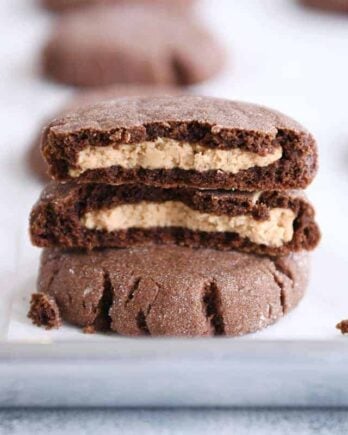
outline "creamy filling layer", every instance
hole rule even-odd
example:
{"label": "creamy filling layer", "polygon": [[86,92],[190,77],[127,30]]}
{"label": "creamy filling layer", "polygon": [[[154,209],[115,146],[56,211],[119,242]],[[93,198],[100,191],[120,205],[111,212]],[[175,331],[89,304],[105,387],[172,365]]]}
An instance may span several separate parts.
{"label": "creamy filling layer", "polygon": [[77,168],[70,168],[69,175],[73,177],[77,177],[87,170],[106,168],[113,166],[120,166],[127,169],[139,167],[146,169],[169,169],[178,168],[186,170],[195,170],[201,172],[211,170],[220,170],[229,173],[235,174],[242,170],[244,170],[254,167],[264,167],[269,165],[280,159],[282,155],[282,148],[278,147],[265,156],[261,156],[255,153],[238,149],[223,150],[207,148],[202,145],[165,138],[158,138],[154,141],[149,141],[133,144],[110,145],[101,147],[89,146],[78,153],[77,164]]}
{"label": "creamy filling layer", "polygon": [[195,210],[178,201],[168,201],[161,203],[143,201],[136,204],[124,204],[108,209],[95,210],[86,213],[81,220],[83,226],[91,230],[103,230],[109,232],[133,228],[150,229],[148,228],[181,227],[195,231],[210,232],[233,232],[244,238],[248,238],[251,242],[272,247],[279,247],[293,239],[293,223],[295,219],[295,214],[292,210],[284,208],[271,208],[269,219],[260,222],[249,215],[243,215],[231,217],[226,215],[216,215]]}

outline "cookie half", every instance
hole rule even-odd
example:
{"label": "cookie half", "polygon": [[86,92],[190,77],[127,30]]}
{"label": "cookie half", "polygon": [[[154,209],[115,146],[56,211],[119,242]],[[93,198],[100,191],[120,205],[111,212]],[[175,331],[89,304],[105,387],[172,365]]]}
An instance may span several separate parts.
{"label": "cookie half", "polygon": [[52,183],[46,189],[32,211],[30,221],[31,236],[34,244],[41,247],[76,247],[89,249],[104,247],[126,247],[151,244],[177,244],[195,248],[202,247],[224,250],[236,249],[247,252],[271,255],[284,255],[292,251],[311,250],[317,245],[319,238],[319,231],[314,219],[314,210],[305,198],[297,192],[281,192],[277,191],[252,193],[233,191],[226,191],[183,189],[166,189],[136,185],[127,185],[115,186],[109,185],[65,183]]}
{"label": "cookie half", "polygon": [[[65,114],[78,109],[79,108],[120,97],[130,96],[178,95],[184,93],[178,87],[143,85],[126,85],[118,84],[82,91],[73,96],[69,102],[56,115],[51,117],[51,119],[64,116]],[[40,132],[32,143],[30,149],[29,147],[27,158],[30,169],[40,179],[46,181],[48,180],[48,170],[47,165],[42,156],[40,148],[41,137],[41,133],[44,127],[42,125]]]}
{"label": "cookie half", "polygon": [[268,258],[233,252],[221,252],[213,250],[195,250],[179,247],[147,247],[130,249],[94,251],[90,253],[50,249],[43,252],[37,293],[33,297],[29,315],[35,324],[51,327],[55,314],[58,327],[61,319],[78,326],[85,327],[87,331],[103,329],[130,336],[147,335],[198,336],[221,335],[241,335],[259,330],[273,323],[298,304],[304,293],[308,279],[308,255],[298,254],[272,260]]}
{"label": "cookie half", "polygon": [[199,188],[251,190],[276,190],[305,188],[312,180],[317,170],[317,151],[314,139],[302,126],[290,118],[276,111],[257,105],[209,97],[187,96],[170,96],[166,97],[144,97],[122,98],[88,107],[54,120],[44,131],[42,146],[43,154],[48,163],[51,176],[58,180],[75,179],[79,182],[88,182],[112,184],[139,183],[167,187],[183,186]]}
{"label": "cookie half", "polygon": [[116,7],[87,8],[80,11],[64,14],[60,17],[43,53],[43,70],[48,77],[63,83],[79,86],[98,86],[119,83],[169,85],[188,85],[204,81],[218,73],[224,64],[225,52],[207,29],[196,19],[186,14],[172,14],[160,9],[135,6],[114,6]]}

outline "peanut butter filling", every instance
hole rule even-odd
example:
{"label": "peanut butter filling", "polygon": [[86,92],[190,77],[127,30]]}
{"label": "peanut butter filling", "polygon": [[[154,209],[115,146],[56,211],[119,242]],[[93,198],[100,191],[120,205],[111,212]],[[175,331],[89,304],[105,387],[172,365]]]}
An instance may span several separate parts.
{"label": "peanut butter filling", "polygon": [[224,150],[208,148],[199,144],[180,141],[167,138],[158,138],[154,141],[149,141],[133,144],[126,144],[102,146],[89,146],[78,153],[77,168],[69,169],[69,176],[77,177],[87,170],[106,168],[113,166],[120,166],[127,169],[139,167],[146,169],[169,169],[178,168],[186,170],[195,170],[201,172],[211,170],[219,170],[234,174],[253,167],[265,167],[280,159],[282,155],[282,148],[278,147],[272,152],[264,156],[239,149]]}
{"label": "peanut butter filling", "polygon": [[168,201],[161,203],[143,201],[136,204],[124,204],[108,209],[104,209],[87,212],[81,219],[83,226],[91,230],[103,230],[109,232],[134,228],[146,229],[160,227],[183,227],[194,231],[211,232],[233,232],[244,238],[248,238],[251,242],[272,247],[279,247],[292,240],[293,234],[293,223],[296,215],[292,210],[284,208],[277,208],[271,209],[269,218],[264,221],[255,220],[251,215],[230,216],[205,213],[195,210],[178,201]]}

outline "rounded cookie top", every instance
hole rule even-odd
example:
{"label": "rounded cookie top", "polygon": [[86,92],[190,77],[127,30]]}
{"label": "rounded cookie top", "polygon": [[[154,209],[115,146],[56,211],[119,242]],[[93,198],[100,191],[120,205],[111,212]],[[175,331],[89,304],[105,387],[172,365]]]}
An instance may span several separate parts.
{"label": "rounded cookie top", "polygon": [[212,132],[217,134],[223,130],[239,130],[245,132],[256,133],[262,136],[275,137],[279,130],[285,130],[300,134],[308,134],[307,130],[293,119],[275,110],[262,106],[250,103],[210,97],[192,96],[162,96],[157,97],[127,97],[98,104],[84,108],[54,121],[47,127],[51,130],[58,133],[69,133],[79,130],[87,129],[103,131],[109,131],[117,129],[145,128],[154,124],[185,124],[195,123],[209,126]]}
{"label": "rounded cookie top", "polygon": [[[125,335],[239,335],[258,330],[276,321],[296,305],[302,297],[307,283],[308,265],[308,255],[301,254],[275,259],[232,252],[222,252],[204,249],[196,250],[172,246],[156,247],[94,251],[87,253],[74,251],[46,250],[43,255],[39,280],[39,291],[47,295],[57,304],[62,318],[71,323],[86,327],[103,327]],[[35,307],[31,313],[40,313],[40,307]]]}
{"label": "rounded cookie top", "polygon": [[[198,145],[215,152],[215,149],[228,151],[236,149],[257,154],[262,157],[269,157],[273,154],[272,163],[261,168],[253,166],[234,174],[215,169],[208,164],[203,171],[181,170],[180,166],[164,171],[160,165],[158,170],[148,169],[140,164],[130,170],[119,166],[119,160],[115,159],[113,164],[110,159],[107,165],[80,173],[79,181],[111,184],[130,183],[139,183],[168,187],[184,186],[200,188],[254,190],[304,189],[313,179],[317,170],[317,150],[315,141],[311,134],[298,123],[284,114],[265,107],[253,104],[209,97],[189,96],[166,97],[129,97],[90,106],[74,112],[53,121],[44,131],[42,141],[42,151],[49,166],[50,173],[56,180],[65,180],[74,177],[72,171],[80,169],[79,160],[84,150],[97,154],[106,146],[113,148],[129,144],[144,146],[155,144],[157,140],[170,139],[171,146],[192,147]],[[225,156],[233,157],[227,152]]]}
{"label": "rounded cookie top", "polygon": [[187,85],[208,79],[220,70],[224,61],[224,51],[209,32],[196,20],[187,15],[171,14],[162,9],[149,8],[136,6],[116,6],[89,8],[63,15],[60,19],[44,51],[43,61],[46,74],[60,81],[81,86],[93,86],[117,83],[134,83]]}
{"label": "rounded cookie top", "polygon": [[[95,104],[99,102],[126,96],[142,96],[165,95],[176,95],[180,94],[180,88],[176,87],[166,86],[138,85],[116,84],[117,85],[112,85],[79,92],[73,96],[63,108],[54,116],[51,119],[64,116],[65,114],[83,107]],[[42,156],[40,150],[41,133],[43,126],[40,127],[40,132],[32,143],[28,150],[27,157],[28,164],[32,172],[40,179],[44,181],[48,181],[47,165]]]}

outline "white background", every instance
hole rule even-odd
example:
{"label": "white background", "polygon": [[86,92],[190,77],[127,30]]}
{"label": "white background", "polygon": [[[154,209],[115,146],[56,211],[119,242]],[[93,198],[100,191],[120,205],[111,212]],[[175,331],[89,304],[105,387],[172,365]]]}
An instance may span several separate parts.
{"label": "white background", "polygon": [[[313,255],[313,273],[308,295],[297,310],[273,327],[244,339],[295,338],[299,340],[307,338],[326,339],[346,340],[333,328],[340,319],[348,317],[348,290],[346,270],[348,270],[348,110],[348,16],[329,15],[304,9],[293,0],[208,0],[203,2],[199,12],[228,48],[229,59],[225,72],[214,81],[195,88],[194,92],[261,103],[280,110],[292,116],[305,125],[317,138],[320,152],[320,172],[308,193],[316,208],[323,235],[320,247]],[[50,27],[51,17],[37,8],[32,0],[1,0],[0,5],[0,60],[0,119],[1,127],[0,166],[0,190],[1,202],[0,225],[0,280],[2,297],[0,301],[0,338],[15,340],[59,340],[63,338],[90,339],[71,327],[51,334],[33,327],[26,321],[27,297],[35,288],[39,250],[30,246],[27,231],[29,212],[42,187],[28,171],[25,160],[26,152],[43,119],[49,117],[68,97],[71,90],[43,81],[38,74],[39,50]],[[315,433],[333,433],[324,423]],[[308,433],[313,427],[309,424],[297,433]],[[266,426],[272,419],[261,419]],[[218,419],[222,428],[225,420]]]}

